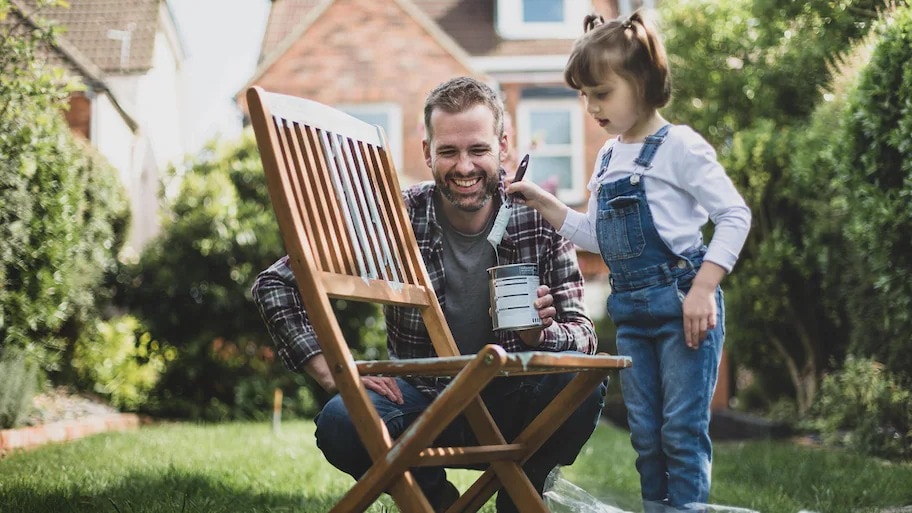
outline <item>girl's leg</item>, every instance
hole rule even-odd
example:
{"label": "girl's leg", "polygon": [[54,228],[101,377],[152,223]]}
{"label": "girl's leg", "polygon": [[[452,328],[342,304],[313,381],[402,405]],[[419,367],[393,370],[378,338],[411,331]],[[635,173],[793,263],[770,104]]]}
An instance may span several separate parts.
{"label": "girl's leg", "polygon": [[652,336],[653,330],[647,319],[648,294],[644,291],[611,294],[608,301],[609,313],[617,328],[617,346],[619,355],[630,356],[633,362],[633,367],[621,370],[620,377],[624,402],[626,407],[632,445],[637,453],[636,466],[640,476],[642,496],[648,512],[650,505],[663,504],[668,496],[667,467],[661,444],[662,414],[661,382],[659,372],[659,356]]}
{"label": "girl's leg", "polygon": [[709,434],[710,405],[716,384],[724,337],[724,316],[720,290],[716,295],[718,311],[717,327],[709,332],[697,351],[685,346],[682,320],[670,321],[664,324],[658,333],[659,364],[664,401],[662,407],[664,421],[661,430],[662,447],[668,471],[668,497],[670,506],[681,509],[692,503],[704,504],[708,502],[710,489],[712,450]]}

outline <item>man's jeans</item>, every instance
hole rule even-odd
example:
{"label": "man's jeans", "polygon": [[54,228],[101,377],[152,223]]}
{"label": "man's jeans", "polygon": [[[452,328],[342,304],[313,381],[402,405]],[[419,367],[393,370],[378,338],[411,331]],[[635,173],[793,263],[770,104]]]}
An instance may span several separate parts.
{"label": "man's jeans", "polygon": [[[516,378],[496,378],[482,393],[483,399],[507,441],[514,439],[560,391],[572,378],[574,374],[551,374]],[[582,447],[591,435],[597,423],[604,403],[605,384],[598,387],[525,465],[524,470],[540,494],[547,476],[555,466],[572,464]],[[336,395],[325,406],[316,419],[316,443],[331,464],[358,479],[370,467],[371,461],[357,434],[340,396]],[[398,384],[403,394],[404,404],[398,405],[370,390],[368,394],[394,440],[429,406],[430,400],[406,381],[398,379]],[[434,444],[440,446],[478,445],[465,417],[460,416],[442,432]],[[411,469],[418,483],[432,501],[446,481],[445,469],[439,467],[423,467]],[[504,513],[517,511],[507,493],[503,492],[497,497],[497,512]]]}

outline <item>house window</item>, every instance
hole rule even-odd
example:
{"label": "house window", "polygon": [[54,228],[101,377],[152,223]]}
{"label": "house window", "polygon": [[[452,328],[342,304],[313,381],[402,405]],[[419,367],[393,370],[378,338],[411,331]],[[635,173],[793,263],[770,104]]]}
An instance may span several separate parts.
{"label": "house window", "polygon": [[372,103],[370,104],[346,104],[337,106],[338,109],[367,123],[382,127],[386,135],[389,147],[387,149],[390,153],[397,170],[403,170],[402,153],[403,143],[401,107],[397,104],[391,103]]}
{"label": "house window", "polygon": [[657,0],[618,0],[618,10],[619,16],[628,16],[638,9],[642,9],[647,10],[656,8]]}
{"label": "house window", "polygon": [[558,98],[552,99],[543,98],[523,100],[517,106],[517,138],[519,153],[529,153],[531,157],[526,178],[555,191],[559,199],[570,205],[581,204],[585,194],[583,151],[584,145],[584,130],[582,114],[579,101],[575,98]]}
{"label": "house window", "polygon": [[588,12],[590,3],[578,0],[497,0],[497,28],[500,35],[507,39],[568,39],[575,38],[582,33],[582,20]]}

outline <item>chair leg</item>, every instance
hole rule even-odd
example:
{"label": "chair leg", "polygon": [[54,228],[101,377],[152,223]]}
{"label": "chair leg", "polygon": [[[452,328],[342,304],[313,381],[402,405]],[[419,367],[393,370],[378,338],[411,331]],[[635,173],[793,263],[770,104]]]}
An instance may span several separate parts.
{"label": "chair leg", "polygon": [[[516,438],[513,442],[525,445],[525,451],[518,464],[524,464],[569,417],[588,395],[607,375],[607,371],[596,371],[579,372],[539,415]],[[493,464],[473,484],[460,498],[449,511],[478,511],[502,485]],[[507,492],[514,496],[509,487]]]}
{"label": "chair leg", "polygon": [[[473,401],[501,369],[506,361],[506,353],[499,346],[487,346],[478,353],[419,417],[405,431],[381,459],[375,460],[373,464],[344,497],[337,506],[339,512],[362,512],[392,483],[402,481],[401,477],[408,475],[407,469],[414,464],[419,453],[424,449],[468,406],[483,403]],[[400,493],[400,487],[392,487],[391,494],[403,513],[419,512],[424,513],[424,509],[412,509],[411,491],[417,488],[416,484]]]}
{"label": "chair leg", "polygon": [[[391,486],[390,495],[394,497],[397,506],[401,512],[416,513],[434,513],[434,510],[415,480],[411,472],[405,471],[401,478],[394,480]],[[330,511],[330,513],[362,513],[376,500],[379,495],[367,500],[365,495],[357,487],[353,487],[346,494]]]}
{"label": "chair leg", "polygon": [[[492,462],[489,472],[492,468],[497,477],[496,483],[503,483],[514,502],[520,511],[534,513],[548,513],[538,493],[520,466],[516,461],[502,461]],[[486,445],[497,445],[506,443],[500,431],[480,397],[476,397],[466,409],[465,414],[479,442]],[[494,487],[491,492],[483,496],[473,491],[474,485],[449,508],[447,512],[474,512],[479,510],[498,488]],[[520,501],[513,498],[520,497]]]}

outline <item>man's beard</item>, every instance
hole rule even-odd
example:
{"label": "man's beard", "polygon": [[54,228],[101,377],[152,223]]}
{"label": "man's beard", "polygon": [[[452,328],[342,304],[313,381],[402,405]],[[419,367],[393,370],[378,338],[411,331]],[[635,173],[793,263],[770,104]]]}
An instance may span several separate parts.
{"label": "man's beard", "polygon": [[484,175],[483,179],[485,183],[484,187],[481,192],[484,196],[479,199],[477,194],[472,196],[465,196],[454,191],[447,182],[435,174],[435,181],[438,188],[446,199],[450,201],[456,208],[468,212],[475,212],[481,210],[491,199],[497,191],[499,179],[498,174],[488,175]]}

